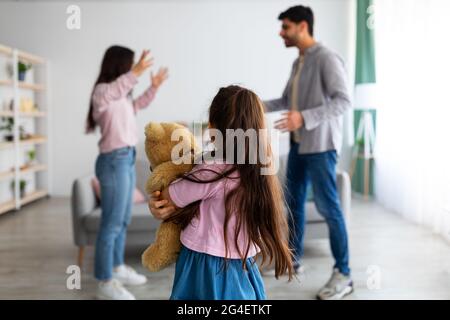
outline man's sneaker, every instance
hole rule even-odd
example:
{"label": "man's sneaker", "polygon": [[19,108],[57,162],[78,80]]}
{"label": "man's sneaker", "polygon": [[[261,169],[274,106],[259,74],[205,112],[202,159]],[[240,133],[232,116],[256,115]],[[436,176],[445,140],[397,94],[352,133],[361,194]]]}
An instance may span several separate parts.
{"label": "man's sneaker", "polygon": [[317,295],[317,299],[322,300],[338,300],[353,292],[353,282],[350,277],[340,273],[338,269],[334,269],[333,273],[330,279],[324,287],[319,291]]}
{"label": "man's sneaker", "polygon": [[115,279],[111,279],[111,280],[104,282],[103,281],[99,283],[98,288],[97,294],[97,298],[103,300],[135,300],[135,297],[127,290],[123,286],[119,281]]}
{"label": "man's sneaker", "polygon": [[145,284],[147,282],[147,278],[143,275],[139,274],[132,268],[126,265],[122,265],[114,269],[112,274],[113,278],[118,280],[124,285],[129,285],[133,286]]}

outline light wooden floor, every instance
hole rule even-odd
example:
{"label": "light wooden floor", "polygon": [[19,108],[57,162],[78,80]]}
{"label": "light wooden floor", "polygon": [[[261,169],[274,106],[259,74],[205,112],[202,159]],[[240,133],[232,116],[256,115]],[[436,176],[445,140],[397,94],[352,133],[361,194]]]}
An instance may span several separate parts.
{"label": "light wooden floor", "polygon": [[[348,227],[350,240],[352,273],[355,283],[355,292],[347,299],[450,299],[450,244],[426,229],[414,225],[384,210],[375,204],[354,200],[351,220]],[[93,299],[96,287],[96,283],[92,276],[93,262],[93,248],[87,248],[85,260],[86,269],[82,276],[81,290],[67,290],[66,285],[66,267],[76,263],[77,250],[72,243],[72,237],[69,198],[50,198],[31,204],[19,211],[0,216],[0,299]],[[307,242],[305,250],[306,276],[302,284],[296,281],[289,283],[285,279],[277,280],[269,276],[264,277],[268,299],[313,299],[318,288],[327,281],[331,271],[332,262],[327,239]],[[169,298],[173,277],[173,267],[156,274],[147,273],[140,265],[139,258],[143,248],[127,248],[127,262],[139,271],[148,274],[149,282],[141,287],[130,289],[138,299],[165,299]],[[367,285],[369,275],[368,267],[375,264],[380,272],[380,289],[370,290]]]}

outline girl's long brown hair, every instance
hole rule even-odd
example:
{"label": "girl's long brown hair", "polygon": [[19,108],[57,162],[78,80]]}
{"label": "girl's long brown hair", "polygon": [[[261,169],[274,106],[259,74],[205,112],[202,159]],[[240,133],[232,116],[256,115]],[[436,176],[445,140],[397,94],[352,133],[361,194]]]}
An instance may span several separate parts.
{"label": "girl's long brown hair", "polygon": [[[275,277],[288,273],[290,280],[293,276],[292,257],[288,244],[288,230],[287,219],[284,209],[284,199],[280,183],[276,175],[261,175],[261,169],[269,167],[257,157],[256,162],[249,162],[250,152],[250,141],[245,138],[245,163],[240,165],[237,160],[239,148],[233,137],[232,143],[228,144],[224,143],[224,158],[227,153],[227,148],[234,148],[235,164],[223,172],[215,172],[217,176],[204,182],[195,175],[197,171],[186,175],[182,178],[199,183],[210,183],[223,178],[234,179],[233,173],[238,172],[239,185],[226,195],[225,204],[226,214],[223,228],[227,255],[228,255],[228,248],[227,230],[231,215],[236,215],[236,227],[233,240],[243,262],[243,268],[252,244],[257,245],[261,249],[262,265],[275,263]],[[209,121],[211,126],[220,131],[226,140],[228,129],[256,130],[258,146],[266,150],[266,156],[271,156],[270,148],[266,138],[259,133],[259,129],[265,129],[264,112],[263,104],[256,94],[247,89],[234,85],[220,89],[213,100],[209,110]],[[182,228],[186,227],[192,218],[198,214],[199,201],[190,205],[170,219],[181,224]],[[242,229],[246,231],[249,240],[244,248],[240,248],[238,244],[238,235]]]}

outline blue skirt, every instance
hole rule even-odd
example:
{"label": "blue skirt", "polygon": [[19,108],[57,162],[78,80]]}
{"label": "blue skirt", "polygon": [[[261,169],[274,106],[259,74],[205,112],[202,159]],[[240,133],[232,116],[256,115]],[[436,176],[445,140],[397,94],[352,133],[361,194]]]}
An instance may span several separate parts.
{"label": "blue skirt", "polygon": [[252,258],[247,258],[246,263],[247,271],[242,268],[242,260],[238,259],[228,259],[225,267],[225,258],[218,257],[194,251],[182,246],[181,251],[176,263],[176,268],[172,293],[170,299],[173,300],[265,300],[266,298],[263,281],[257,265]]}

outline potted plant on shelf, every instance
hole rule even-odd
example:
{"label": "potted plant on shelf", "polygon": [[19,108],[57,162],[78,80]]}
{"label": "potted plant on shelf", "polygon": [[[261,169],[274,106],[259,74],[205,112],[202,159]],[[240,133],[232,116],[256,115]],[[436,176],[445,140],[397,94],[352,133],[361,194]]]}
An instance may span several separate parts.
{"label": "potted plant on shelf", "polygon": [[31,138],[32,136],[31,134],[27,133],[24,127],[24,126],[20,125],[22,126],[19,126],[19,132],[20,140],[26,140]]}
{"label": "potted plant on shelf", "polygon": [[[23,198],[25,196],[26,192],[26,187],[27,183],[26,180],[21,179],[19,182],[19,186],[20,198]],[[15,180],[12,180],[11,184],[11,188],[14,195],[15,189]]]}
{"label": "potted plant on shelf", "polygon": [[34,150],[29,150],[27,153],[28,158],[27,165],[30,166],[35,164],[36,158],[36,151]]}
{"label": "potted plant on shelf", "polygon": [[[9,142],[10,142],[14,140],[14,135],[13,131],[14,125],[14,118],[10,117],[2,117],[2,120],[4,124],[0,127],[0,131],[2,130],[6,130],[8,134],[4,135],[4,139]],[[20,140],[24,140],[29,139],[33,136],[31,134],[27,133],[23,125],[19,125],[19,136]]]}
{"label": "potted plant on shelf", "polygon": [[13,136],[14,119],[11,117],[2,117],[2,122],[4,123],[0,128],[0,130],[6,130],[6,135],[4,135],[4,139],[7,141],[13,141],[14,135]]}
{"label": "potted plant on shelf", "polygon": [[26,72],[30,69],[31,69],[32,65],[30,64],[26,64],[20,61],[18,63],[18,77],[19,81],[25,81]]}

